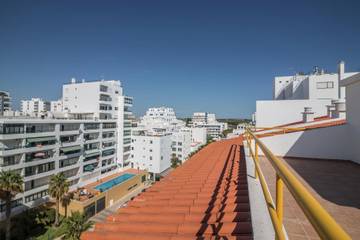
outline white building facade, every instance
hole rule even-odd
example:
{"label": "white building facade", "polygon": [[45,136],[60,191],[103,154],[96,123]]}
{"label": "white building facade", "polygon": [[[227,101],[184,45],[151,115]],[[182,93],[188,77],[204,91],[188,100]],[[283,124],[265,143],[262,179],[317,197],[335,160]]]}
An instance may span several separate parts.
{"label": "white building facade", "polygon": [[156,174],[160,174],[170,168],[171,164],[171,154],[172,134],[167,133],[157,134],[152,134],[144,130],[133,130],[132,136],[131,155],[131,167],[137,169],[149,171],[151,173]]}
{"label": "white building facade", "polygon": [[227,123],[219,122],[216,120],[216,116],[214,113],[200,112],[196,112],[194,113],[193,114],[192,121],[192,125],[193,127],[197,127],[206,128],[207,130],[207,135],[212,138],[217,139],[221,137],[223,132],[223,131],[227,129]]}
{"label": "white building facade", "polygon": [[183,162],[184,162],[188,159],[187,158],[191,152],[191,129],[189,128],[182,128],[177,131],[178,132],[173,132],[172,135],[172,141],[171,148],[172,152],[171,155],[176,157]]}
{"label": "white building facade", "polygon": [[4,112],[9,111],[11,111],[11,98],[9,92],[4,91],[0,91],[0,116],[5,114],[4,113]]}
{"label": "white building facade", "polygon": [[50,111],[53,112],[63,112],[63,108],[62,99],[58,99],[60,100],[52,101],[50,103]]}
{"label": "white building facade", "polygon": [[256,126],[261,127],[271,127],[289,123],[290,122],[297,122],[302,120],[302,113],[305,108],[310,108],[314,113],[314,117],[321,117],[327,115],[327,106],[331,105],[332,101],[345,99],[345,87],[341,86],[341,81],[346,78],[353,76],[357,72],[345,72],[345,64],[342,60],[338,65],[338,73],[326,73],[322,70],[315,69],[312,74],[302,75],[275,77],[273,85],[273,100],[256,101]]}
{"label": "white building facade", "polygon": [[116,135],[119,152],[117,150],[117,161],[120,167],[125,167],[130,164],[129,155],[130,157],[131,131],[131,110],[133,99],[127,96],[124,96],[122,87],[120,81],[116,80],[102,80],[86,82],[84,81],[78,82],[74,79],[72,79],[70,84],[65,84],[63,87],[63,111],[73,114],[80,116],[78,117],[92,119],[116,119],[117,127]]}
{"label": "white building facade", "polygon": [[[0,120],[0,170],[12,170],[21,174],[24,178],[24,192],[16,195],[13,205],[14,213],[19,212],[29,207],[33,207],[42,203],[48,199],[48,185],[50,177],[60,172],[64,174],[70,183],[72,189],[79,187],[111,174],[115,172],[117,168],[116,157],[117,150],[116,137],[116,121],[112,120],[98,120],[42,119],[31,119],[21,118],[7,119],[5,118]],[[1,211],[0,215],[1,217],[5,214]]]}
{"label": "white building facade", "polygon": [[30,100],[21,100],[21,112],[25,115],[31,115],[38,116],[46,114],[49,110],[50,112],[50,102],[48,101],[46,101],[40,98],[33,98]]}

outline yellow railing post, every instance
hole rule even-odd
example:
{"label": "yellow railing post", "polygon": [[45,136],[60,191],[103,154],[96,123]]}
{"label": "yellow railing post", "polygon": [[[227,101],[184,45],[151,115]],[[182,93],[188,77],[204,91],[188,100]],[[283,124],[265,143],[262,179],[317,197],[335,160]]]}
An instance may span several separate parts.
{"label": "yellow railing post", "polygon": [[278,174],[276,174],[276,210],[280,224],[282,225],[283,223],[283,182],[282,180]]}

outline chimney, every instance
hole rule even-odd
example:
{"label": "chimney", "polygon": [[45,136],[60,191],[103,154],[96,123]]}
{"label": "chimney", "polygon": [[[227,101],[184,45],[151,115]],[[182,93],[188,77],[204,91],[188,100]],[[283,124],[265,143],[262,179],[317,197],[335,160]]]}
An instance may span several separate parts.
{"label": "chimney", "polygon": [[338,65],[338,98],[340,99],[344,99],[344,95],[341,90],[341,80],[344,79],[345,67],[345,62],[341,60]]}
{"label": "chimney", "polygon": [[312,112],[312,108],[310,107],[304,107],[304,112],[302,113],[303,115],[303,122],[305,123],[314,121],[314,112]]}
{"label": "chimney", "polygon": [[341,100],[339,100],[335,102],[334,103],[335,106],[332,114],[332,118],[346,118],[346,105],[345,101],[340,99]]}
{"label": "chimney", "polygon": [[76,79],[75,78],[71,78],[71,83],[74,84],[76,83]]}

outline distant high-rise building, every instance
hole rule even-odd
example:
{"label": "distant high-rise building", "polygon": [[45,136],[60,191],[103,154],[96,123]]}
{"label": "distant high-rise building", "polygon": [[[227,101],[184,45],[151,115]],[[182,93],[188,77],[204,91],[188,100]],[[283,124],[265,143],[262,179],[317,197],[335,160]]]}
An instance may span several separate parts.
{"label": "distant high-rise building", "polygon": [[227,129],[227,124],[222,122],[218,122],[216,119],[216,115],[214,113],[200,112],[195,112],[194,114],[193,112],[192,123],[193,127],[203,127],[207,129],[207,135],[213,138],[219,138],[221,135],[223,131]]}
{"label": "distant high-rise building", "polygon": [[11,109],[11,98],[9,92],[4,91],[0,91],[0,115],[3,115],[5,111],[10,111]]}
{"label": "distant high-rise building", "polygon": [[31,98],[31,100],[22,100],[21,103],[21,112],[26,115],[31,115],[33,114],[37,116],[38,115],[44,114],[50,111],[50,102],[48,101],[44,101],[43,99],[39,98]]}
{"label": "distant high-rise building", "polygon": [[63,108],[62,99],[58,99],[60,100],[52,101],[50,103],[50,111],[53,112],[62,112],[63,110]]}

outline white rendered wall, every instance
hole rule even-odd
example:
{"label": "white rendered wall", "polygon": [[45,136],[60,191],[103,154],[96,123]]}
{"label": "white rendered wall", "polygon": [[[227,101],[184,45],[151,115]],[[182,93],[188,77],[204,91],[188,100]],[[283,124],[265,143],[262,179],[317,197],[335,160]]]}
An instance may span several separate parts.
{"label": "white rendered wall", "polygon": [[[346,124],[345,125],[337,126],[315,129],[302,132],[297,132],[261,138],[261,140],[275,155],[282,156],[292,157],[313,158],[328,159],[349,160],[353,160],[352,155],[354,149],[352,148],[350,139],[346,139],[350,132]],[[262,155],[262,150],[258,152]]]}
{"label": "white rendered wall", "polygon": [[63,110],[62,104],[62,100],[58,100],[56,101],[51,101],[50,104],[50,111],[53,112],[62,112]]}
{"label": "white rendered wall", "polygon": [[142,170],[147,170],[150,172],[159,174],[169,168],[171,164],[170,158],[171,154],[171,135],[167,135],[165,136],[132,136],[132,148],[131,152],[133,156],[131,161],[132,163],[132,167],[137,169],[138,168]]}
{"label": "white rendered wall", "polygon": [[329,100],[271,100],[267,101],[256,101],[256,126],[265,127],[271,127],[290,123],[295,122],[302,121],[302,112],[304,111],[304,107],[312,107],[313,112],[315,113],[314,116],[317,117],[327,115],[327,110],[326,105],[328,105],[332,102]]}
{"label": "white rendered wall", "polygon": [[[117,107],[118,97],[123,95],[121,86],[119,81],[111,80],[106,81],[85,82],[68,84],[63,85],[63,105],[64,111],[69,111],[72,113],[95,113],[96,118],[100,116],[100,112],[105,113],[111,114],[113,118],[117,118],[117,110],[114,108]],[[113,106],[111,111],[100,111],[100,103]],[[111,96],[111,101],[100,101],[100,95],[101,93]],[[100,84],[108,87],[108,92],[100,92]]]}
{"label": "white rendered wall", "polygon": [[117,128],[116,135],[118,147],[116,158],[117,163],[123,167],[124,167],[124,126],[124,97],[122,96],[118,98],[118,102],[117,104],[118,108],[117,115]]}
{"label": "white rendered wall", "polygon": [[175,149],[177,150],[175,151],[172,150],[172,154],[176,154],[176,155],[181,161],[185,161],[190,153],[191,149],[191,134],[190,129],[182,129],[178,132],[174,132],[172,135],[172,149]]}
{"label": "white rendered wall", "polygon": [[350,135],[353,151],[354,149],[352,159],[358,163],[360,164],[360,99],[359,101],[360,95],[360,81],[358,81],[346,87],[346,93],[347,99],[346,97],[347,119],[347,124],[349,128]]}
{"label": "white rendered wall", "polygon": [[194,127],[196,128],[191,128],[191,132],[192,134],[191,138],[193,143],[199,142],[197,143],[205,144],[207,141],[207,129],[204,127]]}

